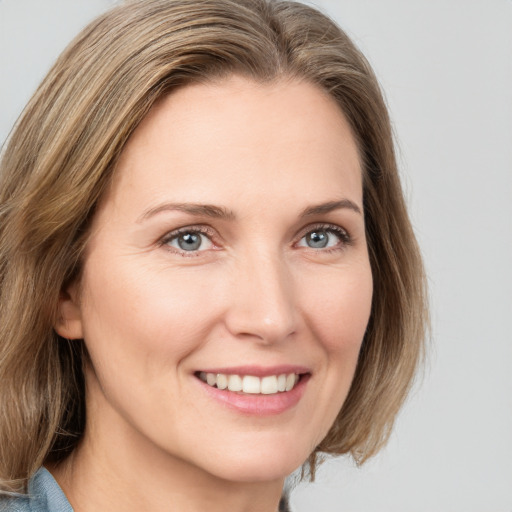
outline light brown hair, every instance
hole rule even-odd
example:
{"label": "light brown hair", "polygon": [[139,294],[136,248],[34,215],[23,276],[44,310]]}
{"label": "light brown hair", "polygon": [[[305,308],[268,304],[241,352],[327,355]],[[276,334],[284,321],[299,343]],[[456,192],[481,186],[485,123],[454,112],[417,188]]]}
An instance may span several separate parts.
{"label": "light brown hair", "polygon": [[262,82],[295,77],[315,84],[333,96],[350,123],[359,148],[363,166],[364,212],[374,287],[372,311],[351,390],[331,430],[309,459],[313,473],[317,453],[350,454],[361,464],[386,442],[396,414],[408,391],[422,351],[426,318],[425,284],[421,259],[407,213],[399,180],[388,113],[375,77],[366,60],[345,34],[329,18],[311,8],[296,2],[264,0],[137,0],[117,6],[87,26],[59,58],[30,101],[8,141],[0,165],[0,491],[25,491],[28,478],[46,461],[60,461],[70,453],[82,435],[85,423],[83,360],[85,354],[82,341],[67,341],[54,333],[59,295],[67,283],[79,277],[81,258],[87,238],[88,227],[127,140],[155,102],[164,95],[186,84],[211,81],[235,73]]}

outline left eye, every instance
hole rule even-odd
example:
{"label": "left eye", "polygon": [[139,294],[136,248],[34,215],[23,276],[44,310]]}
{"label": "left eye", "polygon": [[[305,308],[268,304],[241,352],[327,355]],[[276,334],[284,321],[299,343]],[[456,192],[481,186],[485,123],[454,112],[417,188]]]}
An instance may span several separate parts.
{"label": "left eye", "polygon": [[169,246],[178,249],[182,251],[191,252],[210,249],[212,246],[211,240],[203,233],[196,231],[185,231],[168,238],[165,243]]}
{"label": "left eye", "polygon": [[298,246],[307,247],[315,249],[321,249],[334,247],[339,244],[342,238],[341,234],[336,232],[332,229],[320,228],[311,231],[304,236],[299,242]]}

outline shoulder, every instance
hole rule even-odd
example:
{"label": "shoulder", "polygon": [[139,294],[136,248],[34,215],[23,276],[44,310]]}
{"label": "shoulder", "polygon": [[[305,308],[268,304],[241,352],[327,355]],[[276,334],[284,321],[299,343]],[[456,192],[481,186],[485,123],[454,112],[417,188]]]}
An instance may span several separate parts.
{"label": "shoulder", "polygon": [[72,508],[60,487],[51,474],[44,468],[40,468],[34,475],[29,482],[27,495],[0,500],[0,512],[73,512]]}

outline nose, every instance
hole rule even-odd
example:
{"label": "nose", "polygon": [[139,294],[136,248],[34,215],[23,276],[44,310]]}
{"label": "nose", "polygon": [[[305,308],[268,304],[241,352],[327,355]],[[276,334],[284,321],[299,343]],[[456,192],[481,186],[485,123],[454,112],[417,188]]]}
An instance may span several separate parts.
{"label": "nose", "polygon": [[225,320],[227,328],[231,334],[237,337],[251,338],[262,344],[268,345],[278,343],[285,340],[296,332],[298,317],[292,275],[282,258],[276,255],[254,255],[239,262],[230,282],[230,304],[225,316]]}

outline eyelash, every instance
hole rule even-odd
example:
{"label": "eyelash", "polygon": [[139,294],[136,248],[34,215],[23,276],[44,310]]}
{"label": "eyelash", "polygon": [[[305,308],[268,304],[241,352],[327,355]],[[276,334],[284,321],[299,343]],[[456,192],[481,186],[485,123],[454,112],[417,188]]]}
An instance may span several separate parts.
{"label": "eyelash", "polygon": [[[184,257],[195,257],[200,256],[202,251],[184,251],[170,246],[169,243],[183,234],[198,234],[206,236],[215,247],[213,240],[215,236],[215,231],[209,227],[197,226],[180,228],[169,233],[164,236],[159,243],[159,245],[174,253]],[[339,226],[332,224],[319,223],[314,225],[307,226],[301,233],[299,237],[299,241],[309,234],[318,231],[322,231],[336,235],[340,239],[340,243],[332,247],[316,249],[309,247],[309,249],[316,252],[329,253],[336,251],[342,250],[353,243],[353,239],[347,231]]]}

